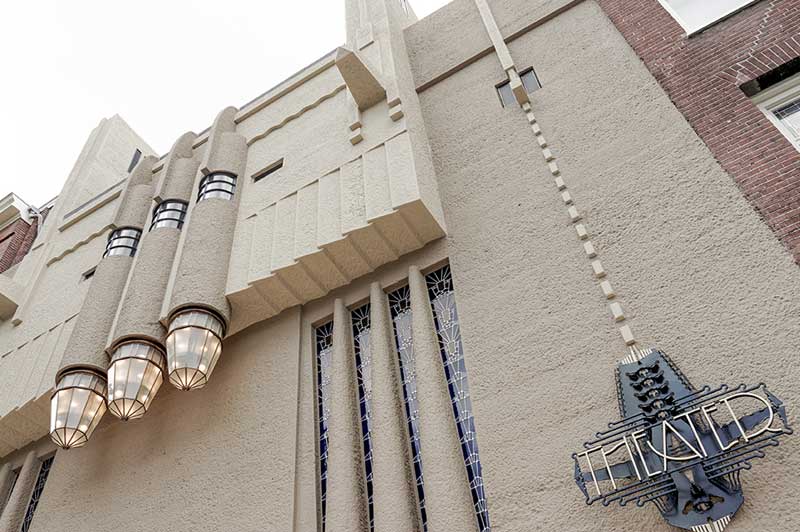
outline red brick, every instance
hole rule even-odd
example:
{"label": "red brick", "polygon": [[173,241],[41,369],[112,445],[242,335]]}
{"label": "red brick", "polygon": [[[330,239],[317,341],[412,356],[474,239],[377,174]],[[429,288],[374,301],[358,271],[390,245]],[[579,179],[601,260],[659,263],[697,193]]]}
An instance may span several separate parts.
{"label": "red brick", "polygon": [[680,27],[656,0],[597,0],[601,6],[718,161],[738,185],[743,194],[792,254],[796,262],[800,265],[800,154],[758,109],[740,89],[740,85],[755,78],[784,63],[800,56],[800,3],[796,0],[780,0],[759,2],[687,39]]}

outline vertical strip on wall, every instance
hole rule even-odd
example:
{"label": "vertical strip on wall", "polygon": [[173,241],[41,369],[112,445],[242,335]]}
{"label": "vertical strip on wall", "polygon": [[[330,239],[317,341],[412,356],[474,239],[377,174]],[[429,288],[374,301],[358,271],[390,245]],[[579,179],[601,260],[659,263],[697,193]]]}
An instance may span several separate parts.
{"label": "vertical strip on wall", "polygon": [[450,267],[448,265],[427,275],[426,280],[448,386],[464,459],[468,476],[479,529],[482,532],[491,531],[478,447],[460,331],[460,327],[456,304]]}
{"label": "vertical strip on wall", "polygon": [[21,530],[21,532],[28,532],[31,526],[34,514],[40,499],[51,467],[54,459],[54,455],[42,461],[34,489],[27,507],[26,512]]}
{"label": "vertical strip on wall", "polygon": [[19,475],[20,469],[9,471],[9,478],[7,491],[3,495],[2,504],[0,504],[0,515],[1,515],[9,500],[16,484]]}
{"label": "vertical strip on wall", "polygon": [[328,423],[330,415],[330,398],[331,364],[333,345],[333,322],[329,322],[315,329],[318,415],[319,431],[320,494],[321,531],[325,531],[327,491],[328,454]]}
{"label": "vertical strip on wall", "polygon": [[372,442],[371,437],[371,397],[372,393],[370,337],[371,332],[370,305],[366,304],[352,311],[351,315],[353,330],[353,339],[357,371],[358,393],[363,448],[370,530],[374,530],[373,477]]}
{"label": "vertical strip on wall", "polygon": [[403,387],[403,396],[410,440],[411,452],[418,499],[419,508],[423,530],[427,530],[427,517],[425,507],[424,486],[420,447],[419,410],[417,396],[412,327],[411,299],[409,286],[405,286],[388,294],[390,309],[400,366],[400,370]]}

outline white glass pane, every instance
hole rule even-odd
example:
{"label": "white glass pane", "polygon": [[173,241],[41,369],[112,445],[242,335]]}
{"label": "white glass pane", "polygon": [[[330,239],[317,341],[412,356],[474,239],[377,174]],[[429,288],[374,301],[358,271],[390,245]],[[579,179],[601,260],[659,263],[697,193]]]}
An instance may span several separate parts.
{"label": "white glass pane", "polygon": [[665,4],[669,6],[680,19],[685,30],[689,33],[699,30],[734,12],[739,9],[754,2],[756,0],[663,0]]}
{"label": "white glass pane", "polygon": [[774,111],[774,115],[781,121],[794,140],[800,140],[800,99],[799,99],[787,105],[785,105]]}

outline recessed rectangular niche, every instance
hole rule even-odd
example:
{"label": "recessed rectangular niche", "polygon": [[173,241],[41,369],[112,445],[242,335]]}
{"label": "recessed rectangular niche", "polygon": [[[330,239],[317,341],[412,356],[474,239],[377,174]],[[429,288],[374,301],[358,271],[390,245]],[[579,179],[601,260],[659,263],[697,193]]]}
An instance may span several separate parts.
{"label": "recessed rectangular niche", "polygon": [[274,173],[283,167],[284,159],[280,157],[280,159],[267,166],[267,167],[257,172],[253,176],[253,181],[257,182],[261,180]]}

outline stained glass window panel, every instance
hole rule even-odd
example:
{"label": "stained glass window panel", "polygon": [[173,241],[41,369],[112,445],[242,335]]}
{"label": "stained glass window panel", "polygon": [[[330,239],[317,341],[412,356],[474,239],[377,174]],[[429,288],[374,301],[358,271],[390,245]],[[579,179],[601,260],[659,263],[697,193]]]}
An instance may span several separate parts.
{"label": "stained glass window panel", "polygon": [[427,275],[426,280],[437,332],[442,359],[466,468],[480,532],[487,532],[491,531],[473,415],[457,310],[450,267],[448,265]]}
{"label": "stained glass window panel", "polygon": [[54,459],[54,457],[52,456],[43,461],[41,465],[34,489],[27,507],[26,512],[21,530],[21,532],[28,532],[31,526],[32,520],[40,499]]}
{"label": "stained glass window panel", "polygon": [[334,323],[330,322],[317,328],[315,332],[316,350],[318,418],[319,428],[320,492],[321,518],[322,531],[325,530],[327,491],[328,453],[329,446],[328,431],[328,424],[330,416],[330,393],[331,371],[331,360],[333,348],[332,336]]}
{"label": "stained glass window panel", "polygon": [[425,507],[424,486],[420,447],[419,412],[417,393],[412,328],[412,316],[410,302],[410,288],[406,286],[393,292],[388,295],[397,351],[399,357],[405,409],[407,420],[417,492],[423,530],[427,530],[427,516]]}
{"label": "stained glass window panel", "polygon": [[359,406],[363,443],[366,484],[367,492],[370,530],[374,530],[373,477],[373,462],[371,432],[371,406],[372,402],[371,361],[370,337],[371,333],[370,305],[368,304],[351,311],[357,373]]}

